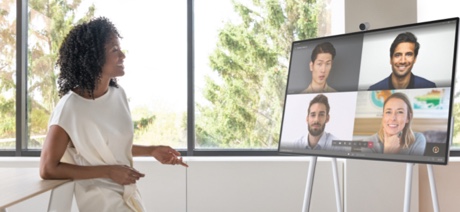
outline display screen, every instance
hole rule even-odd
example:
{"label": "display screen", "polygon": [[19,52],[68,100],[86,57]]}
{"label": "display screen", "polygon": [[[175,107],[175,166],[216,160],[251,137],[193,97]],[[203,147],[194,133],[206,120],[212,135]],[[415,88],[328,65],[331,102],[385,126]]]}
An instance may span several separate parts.
{"label": "display screen", "polygon": [[279,153],[344,158],[380,160],[434,164],[447,164],[450,143],[452,136],[452,116],[455,76],[455,70],[457,46],[458,18],[453,18],[427,22],[298,41],[292,43],[288,79],[280,137]]}

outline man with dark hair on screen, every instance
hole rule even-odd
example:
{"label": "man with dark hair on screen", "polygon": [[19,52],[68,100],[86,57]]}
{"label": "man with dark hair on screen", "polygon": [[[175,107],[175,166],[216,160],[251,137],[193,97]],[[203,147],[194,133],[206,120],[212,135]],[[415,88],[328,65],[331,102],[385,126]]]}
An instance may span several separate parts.
{"label": "man with dark hair on screen", "polygon": [[306,89],[301,92],[304,93],[312,93],[333,92],[337,91],[333,88],[328,86],[327,79],[332,68],[333,60],[336,54],[336,51],[333,45],[329,42],[324,42],[319,44],[313,49],[309,66],[312,75],[312,79],[310,84]]}
{"label": "man with dark hair on screen", "polygon": [[329,114],[330,108],[327,97],[323,94],[319,94],[311,100],[307,112],[306,121],[308,129],[308,133],[297,140],[293,142],[295,148],[321,150],[332,149],[332,141],[338,139],[330,133],[324,132],[326,125],[330,118]]}
{"label": "man with dark hair on screen", "polygon": [[368,90],[378,90],[395,89],[418,88],[435,88],[436,84],[433,82],[421,77],[417,76],[412,73],[412,68],[416,61],[420,46],[415,35],[410,32],[405,32],[398,35],[393,42],[390,48],[390,63],[392,67],[392,72],[390,76],[375,84],[370,86]]}

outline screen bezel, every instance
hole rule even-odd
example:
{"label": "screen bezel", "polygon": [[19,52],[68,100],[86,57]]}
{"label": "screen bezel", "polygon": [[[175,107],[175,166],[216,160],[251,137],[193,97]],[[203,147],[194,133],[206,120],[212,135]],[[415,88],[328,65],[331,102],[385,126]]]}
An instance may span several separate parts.
{"label": "screen bezel", "polygon": [[[455,81],[457,57],[458,33],[459,17],[451,18],[418,23],[408,24],[384,28],[348,33],[337,35],[315,38],[296,41],[292,43],[287,81],[286,85],[285,102],[282,115],[278,151],[279,154],[284,155],[315,156],[326,157],[343,158],[369,160],[374,160],[400,162],[413,163],[429,164],[446,165],[448,162],[450,146],[452,141],[453,127],[453,109],[455,89]],[[318,42],[343,38],[348,37],[359,36],[363,37],[367,34],[374,33],[380,33],[385,31],[400,30],[405,28],[420,27],[436,24],[444,23],[445,22],[455,22],[455,37],[454,41],[451,77],[451,87],[449,97],[450,98],[449,105],[447,123],[447,138],[446,149],[443,161],[433,161],[429,160],[429,156],[423,155],[419,156],[407,155],[401,155],[397,154],[393,155],[383,154],[376,154],[369,156],[356,155],[338,154],[340,152],[330,151],[324,151],[310,150],[306,152],[292,152],[284,151],[281,147],[282,143],[283,129],[286,111],[286,102],[289,92],[290,92],[289,87],[292,72],[291,70],[293,53],[295,49],[295,46],[306,42]],[[349,89],[350,92],[355,92],[364,91],[357,88],[355,89],[357,90]],[[343,93],[347,91],[346,89],[336,92],[339,93]]]}

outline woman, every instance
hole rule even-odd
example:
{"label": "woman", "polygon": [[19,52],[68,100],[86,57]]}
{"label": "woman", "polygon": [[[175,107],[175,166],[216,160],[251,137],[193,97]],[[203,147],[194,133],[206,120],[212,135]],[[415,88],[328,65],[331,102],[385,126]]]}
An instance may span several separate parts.
{"label": "woman", "polygon": [[145,175],[132,168],[132,156],[152,156],[164,164],[179,164],[187,167],[180,157],[180,153],[168,146],[145,146],[133,145],[133,125],[125,92],[117,83],[116,78],[124,75],[123,61],[125,56],[120,47],[119,40],[120,36],[114,25],[107,18],[98,18],[85,23],[75,26],[66,37],[60,47],[57,65],[60,69],[58,80],[60,100],[56,106],[50,118],[48,131],[42,151],[40,162],[40,174],[43,179],[75,179],[75,197],[80,211],[145,211],[135,182]]}
{"label": "woman", "polygon": [[411,128],[411,122],[413,118],[413,110],[410,102],[407,96],[403,93],[393,93],[384,101],[383,116],[379,132],[370,137],[367,141],[373,141],[373,146],[372,151],[380,153],[393,154],[423,155],[426,147],[426,140],[423,133],[413,132]]}

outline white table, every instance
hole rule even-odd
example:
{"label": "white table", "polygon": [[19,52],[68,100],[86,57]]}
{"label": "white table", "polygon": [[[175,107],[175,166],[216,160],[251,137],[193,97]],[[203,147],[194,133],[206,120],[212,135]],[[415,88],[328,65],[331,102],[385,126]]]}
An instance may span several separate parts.
{"label": "white table", "polygon": [[13,205],[43,193],[54,189],[72,180],[44,180],[40,177],[38,168],[0,168],[0,212],[6,211],[7,208]]}

